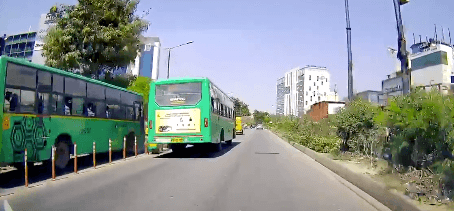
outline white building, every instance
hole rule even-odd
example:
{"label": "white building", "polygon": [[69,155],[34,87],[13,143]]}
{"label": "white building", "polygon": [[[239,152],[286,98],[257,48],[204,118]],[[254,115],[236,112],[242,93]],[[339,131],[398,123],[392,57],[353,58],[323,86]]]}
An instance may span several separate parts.
{"label": "white building", "polygon": [[285,73],[284,82],[284,86],[288,88],[289,92],[284,95],[283,115],[290,115],[299,116],[306,113],[310,109],[312,105],[318,102],[338,99],[337,95],[330,91],[330,73],[325,67],[309,66],[301,68],[297,67]]}
{"label": "white building", "polygon": [[128,68],[127,73],[134,75],[138,75],[142,76],[149,77],[154,80],[157,80],[159,76],[159,67],[160,53],[161,43],[159,37],[146,37],[140,36],[139,38],[141,43],[139,52],[134,62],[129,65]]}
{"label": "white building", "polygon": [[428,90],[431,85],[438,85],[446,87],[446,89],[443,93],[447,94],[449,89],[453,89],[452,84],[454,84],[453,57],[453,47],[449,44],[431,39],[429,42],[423,42],[415,44],[411,46],[412,52],[410,56],[411,64],[411,82],[412,86],[426,86]]}
{"label": "white building", "polygon": [[41,15],[39,23],[39,27],[36,38],[35,42],[34,51],[32,57],[32,62],[35,63],[43,65],[45,64],[45,57],[42,56],[44,43],[44,38],[47,34],[51,27],[55,26],[57,24],[56,23],[55,19],[47,14],[41,14]]}
{"label": "white building", "polygon": [[[438,87],[439,85],[442,90],[445,90],[441,92],[448,95],[448,90],[454,89],[454,76],[453,63],[454,53],[452,45],[431,39],[426,42],[415,43],[411,47],[411,54],[409,54],[409,68],[411,68],[411,83],[411,87],[425,87],[426,90],[430,90],[432,86]],[[388,78],[382,81],[382,94],[378,96],[380,104],[387,106],[388,98],[401,95],[403,94],[403,80],[400,66],[398,66],[395,71],[386,77]]]}

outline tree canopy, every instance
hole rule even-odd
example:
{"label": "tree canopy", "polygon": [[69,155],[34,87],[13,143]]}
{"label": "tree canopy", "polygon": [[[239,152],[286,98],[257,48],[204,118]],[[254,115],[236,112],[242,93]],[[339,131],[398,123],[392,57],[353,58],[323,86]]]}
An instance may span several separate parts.
{"label": "tree canopy", "polygon": [[142,76],[138,76],[135,80],[134,79],[130,85],[129,85],[127,89],[141,94],[143,95],[144,102],[148,102],[150,89],[150,84],[152,80],[150,78]]}
{"label": "tree canopy", "polygon": [[142,76],[139,76],[135,78],[128,87],[127,89],[133,91],[134,91],[143,95],[144,105],[144,114],[146,118],[148,115],[148,104],[150,88],[150,84],[152,81],[150,78]]}
{"label": "tree canopy", "polygon": [[249,116],[251,115],[247,104],[237,98],[233,97],[232,100],[233,98],[235,108],[235,112],[236,116]]}
{"label": "tree canopy", "polygon": [[255,123],[269,123],[267,122],[271,121],[270,114],[268,112],[264,112],[256,110],[255,109],[253,114]]}
{"label": "tree canopy", "polygon": [[[55,17],[57,21],[56,25],[49,31],[44,40],[43,54],[46,58],[46,65],[69,71],[80,70],[84,75],[98,78],[101,70],[111,71],[116,68],[129,65],[135,58],[139,49],[139,35],[148,29],[148,22],[135,15],[137,9],[138,1],[124,0],[79,0],[77,5],[66,9],[66,15],[62,16],[58,15]],[[54,13],[59,14],[55,6],[50,9],[50,14]]]}

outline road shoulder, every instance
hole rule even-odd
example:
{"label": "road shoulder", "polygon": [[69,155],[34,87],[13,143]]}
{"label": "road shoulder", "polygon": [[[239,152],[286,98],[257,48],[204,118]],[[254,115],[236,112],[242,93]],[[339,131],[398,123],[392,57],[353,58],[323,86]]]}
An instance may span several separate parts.
{"label": "road shoulder", "polygon": [[413,204],[412,200],[400,194],[388,190],[385,185],[373,180],[365,175],[358,174],[325,156],[321,156],[316,152],[297,143],[292,142],[290,143],[284,140],[271,131],[267,130],[267,131],[275,136],[279,140],[287,144],[292,146],[305,154],[335,174],[337,179],[347,187],[353,191],[359,196],[368,202],[373,206],[379,210],[413,210],[417,211],[421,210]]}

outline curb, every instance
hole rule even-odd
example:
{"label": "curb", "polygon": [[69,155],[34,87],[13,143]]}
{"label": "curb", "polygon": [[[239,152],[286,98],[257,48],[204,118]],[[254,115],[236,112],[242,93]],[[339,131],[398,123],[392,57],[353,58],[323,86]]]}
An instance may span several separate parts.
{"label": "curb", "polygon": [[378,201],[392,210],[420,211],[421,211],[412,201],[411,199],[406,198],[400,194],[390,191],[385,185],[371,179],[361,174],[358,174],[326,157],[319,156],[318,153],[308,148],[297,143],[284,140],[271,130],[269,131],[278,137],[283,141],[288,143],[300,151],[304,153],[322,165],[357,187],[374,198]]}
{"label": "curb", "polygon": [[59,182],[63,180],[70,179],[75,177],[79,177],[79,175],[83,175],[89,173],[96,173],[98,169],[106,169],[110,167],[114,167],[114,165],[119,165],[123,164],[127,161],[133,161],[140,158],[154,158],[163,154],[167,153],[167,151],[163,151],[158,154],[151,154],[142,153],[137,155],[137,157],[133,156],[128,157],[125,159],[122,158],[114,161],[111,163],[104,163],[95,167],[97,168],[90,167],[78,171],[78,173],[69,172],[62,175],[57,176],[54,181],[50,178],[44,180],[29,184],[30,187],[20,186],[5,190],[0,190],[0,199],[20,193],[33,189],[37,187],[44,186],[57,182]]}

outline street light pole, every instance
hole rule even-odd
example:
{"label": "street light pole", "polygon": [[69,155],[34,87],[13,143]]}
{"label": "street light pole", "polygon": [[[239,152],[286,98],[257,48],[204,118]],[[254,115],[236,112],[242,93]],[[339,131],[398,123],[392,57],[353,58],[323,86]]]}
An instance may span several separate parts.
{"label": "street light pole", "polygon": [[169,67],[170,69],[170,63],[171,49],[167,50],[169,51],[168,54],[168,67],[167,80],[169,77],[170,71]]}
{"label": "street light pole", "polygon": [[174,47],[168,48],[166,49],[169,51],[168,56],[168,70],[167,79],[169,78],[170,72],[170,62],[171,50],[178,47],[182,47],[181,46],[193,43],[193,41],[192,41],[182,44],[179,45]]}
{"label": "street light pole", "polygon": [[347,36],[348,64],[348,99],[349,101],[353,100],[353,83],[352,66],[353,68],[352,61],[351,41],[351,29],[350,24],[349,11],[348,0],[345,0],[345,4],[346,20],[347,27],[346,28],[347,32]]}

